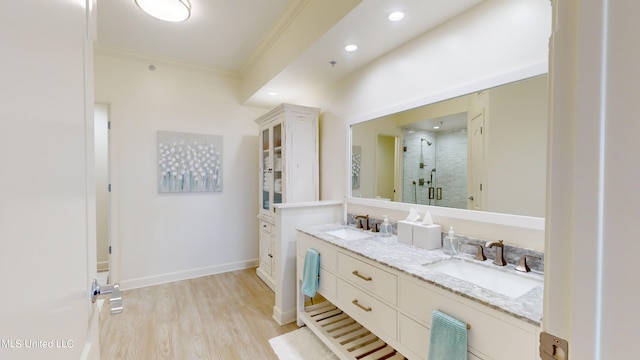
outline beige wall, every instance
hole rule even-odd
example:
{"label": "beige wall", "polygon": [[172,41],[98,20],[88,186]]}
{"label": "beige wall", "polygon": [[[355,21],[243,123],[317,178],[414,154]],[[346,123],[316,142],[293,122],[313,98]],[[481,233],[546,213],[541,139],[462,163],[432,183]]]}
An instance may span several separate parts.
{"label": "beige wall", "polygon": [[[95,64],[96,101],[111,105],[113,162],[112,171],[114,217],[113,222],[114,261],[121,272],[113,277],[127,288],[250,266],[257,258],[257,228],[245,225],[253,220],[257,207],[257,127],[252,120],[269,110],[240,106],[240,79],[227,75],[152,59],[146,59],[103,49],[97,52]],[[350,76],[310,101],[323,109],[320,124],[321,199],[344,200],[349,185],[346,166],[349,152],[348,124],[429,103],[510,80],[515,69],[532,76],[546,70],[549,3],[543,0],[518,1],[494,0],[484,2],[462,16],[415,40]],[[155,134],[157,130],[215,134],[224,136],[224,192],[216,194],[158,195],[155,183]],[[523,44],[529,45],[521,51],[512,51]],[[157,66],[154,72],[147,68],[152,62]],[[466,59],[458,63],[450,59]]]}
{"label": "beige wall", "polygon": [[[378,134],[377,139],[376,164],[376,197],[393,200],[394,196],[395,160],[396,137],[382,134]],[[394,164],[394,166],[389,165]]]}
{"label": "beige wall", "polygon": [[496,88],[489,91],[489,107],[485,125],[487,129],[485,141],[487,148],[486,156],[487,198],[486,209],[493,212],[545,217],[547,144],[547,76]]}
{"label": "beige wall", "polygon": [[94,145],[95,151],[94,155],[95,161],[96,213],[96,230],[97,252],[97,259],[98,271],[103,271],[108,270],[108,248],[109,244],[108,225],[109,198],[108,193],[108,106],[97,103],[95,110],[94,125],[95,140]]}
{"label": "beige wall", "polygon": [[[187,66],[162,62],[156,59],[146,59],[103,49],[96,53],[95,64],[96,101],[110,105],[112,162],[111,167],[113,219],[113,265],[120,271],[114,275],[114,281],[120,281],[123,289],[253,266],[258,258],[257,225],[253,226],[258,207],[257,180],[258,127],[253,120],[268,110],[241,106],[239,102],[239,79],[227,75]],[[219,135],[223,136],[223,191],[219,193],[159,194],[156,181],[157,153],[156,134],[158,130]],[[157,67],[154,72],[148,68],[152,62]]]}
{"label": "beige wall", "polygon": [[[321,142],[321,155],[325,160],[321,162],[321,199],[342,199],[349,194],[345,171],[347,166],[349,146],[342,147],[342,153],[335,144],[344,134],[347,125],[465,94],[524,78],[546,73],[551,19],[551,7],[549,2],[544,0],[525,0],[519,1],[493,0],[484,2],[458,17],[375,61],[341,81],[321,96],[323,102],[319,106],[325,111]],[[517,242],[524,238],[522,245],[542,249],[544,241],[544,226],[534,225],[535,235],[526,234],[510,231],[511,237]],[[488,232],[470,226],[466,235]],[[344,175],[341,182],[335,179],[338,173]],[[331,162],[326,160],[331,155]]]}
{"label": "beige wall", "polygon": [[[353,189],[352,196],[368,198],[374,198],[378,195],[375,188],[377,175],[376,170],[378,139],[378,135],[397,136],[402,136],[401,129],[396,126],[385,118],[364,123],[359,125],[358,131],[354,133],[351,141],[353,146],[360,146],[362,150],[361,169],[361,178],[364,179],[361,183],[359,189]],[[387,169],[393,183],[394,168]],[[393,160],[388,163],[393,163]]]}

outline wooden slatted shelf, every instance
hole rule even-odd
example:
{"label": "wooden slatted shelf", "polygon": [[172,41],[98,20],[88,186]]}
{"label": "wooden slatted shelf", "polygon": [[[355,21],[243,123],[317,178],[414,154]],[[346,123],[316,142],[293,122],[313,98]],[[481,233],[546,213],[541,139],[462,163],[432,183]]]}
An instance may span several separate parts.
{"label": "wooden slatted shelf", "polygon": [[407,360],[404,356],[376,336],[334,305],[328,301],[306,307],[304,312],[299,315],[304,322],[341,360]]}

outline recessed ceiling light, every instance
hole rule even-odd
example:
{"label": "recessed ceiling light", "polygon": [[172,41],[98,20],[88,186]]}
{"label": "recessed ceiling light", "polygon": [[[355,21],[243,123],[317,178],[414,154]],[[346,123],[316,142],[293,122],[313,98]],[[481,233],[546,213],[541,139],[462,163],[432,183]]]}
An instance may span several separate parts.
{"label": "recessed ceiling light", "polygon": [[404,12],[400,11],[395,11],[397,12],[393,12],[388,15],[388,20],[391,21],[398,21],[402,20],[405,16]]}
{"label": "recessed ceiling light", "polygon": [[273,91],[269,91],[271,92],[268,92],[268,95],[272,96],[276,96],[277,94],[277,93]]}
{"label": "recessed ceiling light", "polygon": [[351,45],[346,45],[344,49],[348,52],[355,52],[358,48],[358,46],[354,44],[349,44]]}
{"label": "recessed ceiling light", "polygon": [[438,129],[441,127],[439,126],[434,126],[433,129]]}
{"label": "recessed ceiling light", "polygon": [[191,5],[189,0],[135,0],[136,4],[146,13],[158,19],[171,22],[179,22],[187,20],[191,14]]}

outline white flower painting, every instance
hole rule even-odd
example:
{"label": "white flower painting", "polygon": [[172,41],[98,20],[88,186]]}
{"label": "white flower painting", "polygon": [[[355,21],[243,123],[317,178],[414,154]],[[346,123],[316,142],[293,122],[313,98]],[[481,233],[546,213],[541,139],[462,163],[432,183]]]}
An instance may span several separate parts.
{"label": "white flower painting", "polygon": [[360,186],[360,178],[361,156],[361,146],[352,146],[352,172],[351,176],[352,180],[352,189],[358,189]]}
{"label": "white flower painting", "polygon": [[158,192],[163,193],[215,192],[222,192],[222,153],[223,137],[218,135],[211,135],[158,131],[157,136],[158,148]]}

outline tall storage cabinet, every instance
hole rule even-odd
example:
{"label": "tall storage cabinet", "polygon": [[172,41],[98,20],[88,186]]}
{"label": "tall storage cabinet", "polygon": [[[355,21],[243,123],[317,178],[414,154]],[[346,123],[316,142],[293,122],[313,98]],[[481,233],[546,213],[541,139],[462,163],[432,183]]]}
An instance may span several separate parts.
{"label": "tall storage cabinet", "polygon": [[280,262],[276,258],[275,234],[277,230],[273,205],[290,202],[317,201],[319,197],[318,125],[319,109],[288,104],[282,104],[255,120],[259,127],[259,211],[258,215],[260,259],[257,274],[271,289],[275,291],[274,275],[278,272],[277,266]]}

